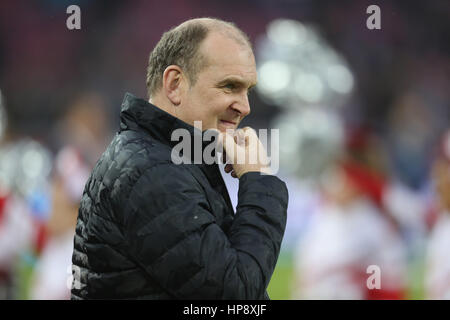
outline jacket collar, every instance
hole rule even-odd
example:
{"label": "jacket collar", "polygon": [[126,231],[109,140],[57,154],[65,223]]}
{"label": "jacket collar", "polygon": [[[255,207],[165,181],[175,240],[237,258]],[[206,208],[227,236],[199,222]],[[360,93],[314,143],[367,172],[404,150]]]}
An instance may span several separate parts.
{"label": "jacket collar", "polygon": [[[145,130],[154,138],[167,145],[173,147],[179,143],[179,141],[172,141],[171,137],[174,130],[179,129],[184,129],[188,131],[192,142],[200,136],[200,140],[204,133],[195,127],[184,122],[145,100],[136,97],[130,93],[126,93],[121,108],[121,118],[120,131],[131,130]],[[217,164],[208,165],[203,163],[198,165],[206,176],[212,187],[221,193],[231,211],[234,212],[225,184],[221,175]],[[202,154],[205,147],[212,142],[202,139]],[[194,159],[194,149],[191,150],[192,164]],[[191,147],[194,148],[194,142]]]}
{"label": "jacket collar", "polygon": [[163,110],[145,100],[136,97],[130,93],[126,93],[121,108],[121,131],[129,129],[144,129],[154,138],[172,147],[176,145],[179,141],[172,141],[171,138],[172,132],[177,129],[186,129],[193,138],[195,132],[198,134],[201,131],[175,117]]}
{"label": "jacket collar", "polygon": [[[202,141],[202,150],[211,143],[211,139],[202,139],[206,131],[201,131],[193,126],[175,117],[163,110],[145,100],[136,97],[130,93],[126,93],[121,108],[121,126],[120,131],[131,129],[143,128],[154,138],[172,147],[178,144],[181,141],[177,140],[172,141],[171,137],[174,130],[179,129],[187,130],[191,139],[192,147],[194,147],[194,138]],[[193,157],[193,152],[190,153]]]}

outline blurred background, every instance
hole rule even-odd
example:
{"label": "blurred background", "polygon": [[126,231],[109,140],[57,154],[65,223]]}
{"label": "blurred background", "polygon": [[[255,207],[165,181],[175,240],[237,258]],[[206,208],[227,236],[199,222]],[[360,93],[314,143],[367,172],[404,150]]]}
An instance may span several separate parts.
{"label": "blurred background", "polygon": [[[259,76],[257,90],[249,96],[253,113],[241,124],[260,129],[279,129],[280,177],[286,181],[290,195],[287,227],[279,260],[268,290],[272,299],[421,299],[450,298],[450,137],[448,133],[450,117],[450,2],[445,0],[421,1],[380,1],[246,0],[210,1],[202,0],[132,1],[56,0],[24,1],[2,0],[0,4],[0,299],[66,299],[70,297],[71,267],[74,230],[79,200],[90,171],[119,127],[120,104],[126,91],[146,99],[145,79],[148,55],[164,31],[190,18],[209,16],[233,22],[248,34],[254,46]],[[66,8],[74,3],[81,8],[81,30],[68,30]],[[365,23],[372,14],[365,11],[372,4],[378,5],[381,13],[381,29],[369,30]],[[225,178],[233,203],[237,201],[237,179]],[[379,267],[379,288],[373,280],[374,269],[368,266]]]}

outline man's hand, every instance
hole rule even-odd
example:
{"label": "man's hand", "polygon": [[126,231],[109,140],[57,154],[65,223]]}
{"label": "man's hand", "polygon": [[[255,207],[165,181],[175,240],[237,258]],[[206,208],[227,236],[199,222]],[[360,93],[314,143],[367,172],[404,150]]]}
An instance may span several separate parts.
{"label": "man's hand", "polygon": [[245,128],[235,130],[233,135],[229,132],[223,133],[219,133],[219,142],[223,147],[224,155],[226,155],[227,163],[225,166],[225,172],[230,173],[234,178],[239,178],[244,174],[248,172],[261,172],[267,174],[271,174],[269,166],[269,161],[266,150],[256,134],[255,130],[249,127],[243,127]]}

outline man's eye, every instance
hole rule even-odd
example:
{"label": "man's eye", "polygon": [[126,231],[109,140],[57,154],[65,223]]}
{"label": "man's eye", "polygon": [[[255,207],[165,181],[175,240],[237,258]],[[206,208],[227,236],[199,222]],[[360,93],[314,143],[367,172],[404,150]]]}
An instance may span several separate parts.
{"label": "man's eye", "polygon": [[233,90],[237,87],[233,84],[227,84],[223,87],[230,90]]}

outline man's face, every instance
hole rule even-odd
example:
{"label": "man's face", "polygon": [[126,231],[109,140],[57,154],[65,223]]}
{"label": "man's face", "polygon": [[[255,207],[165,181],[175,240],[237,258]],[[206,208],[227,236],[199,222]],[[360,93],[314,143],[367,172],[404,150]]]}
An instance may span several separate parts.
{"label": "man's face", "polygon": [[236,129],[241,120],[250,113],[250,107],[248,99],[248,90],[256,84],[256,69],[255,60],[251,49],[238,43],[234,40],[216,32],[210,32],[199,48],[201,52],[206,58],[207,64],[197,75],[197,81],[183,93],[182,102],[178,112],[178,117],[184,121],[193,125],[195,121],[202,121],[202,130],[214,128],[223,132],[229,129]]}

